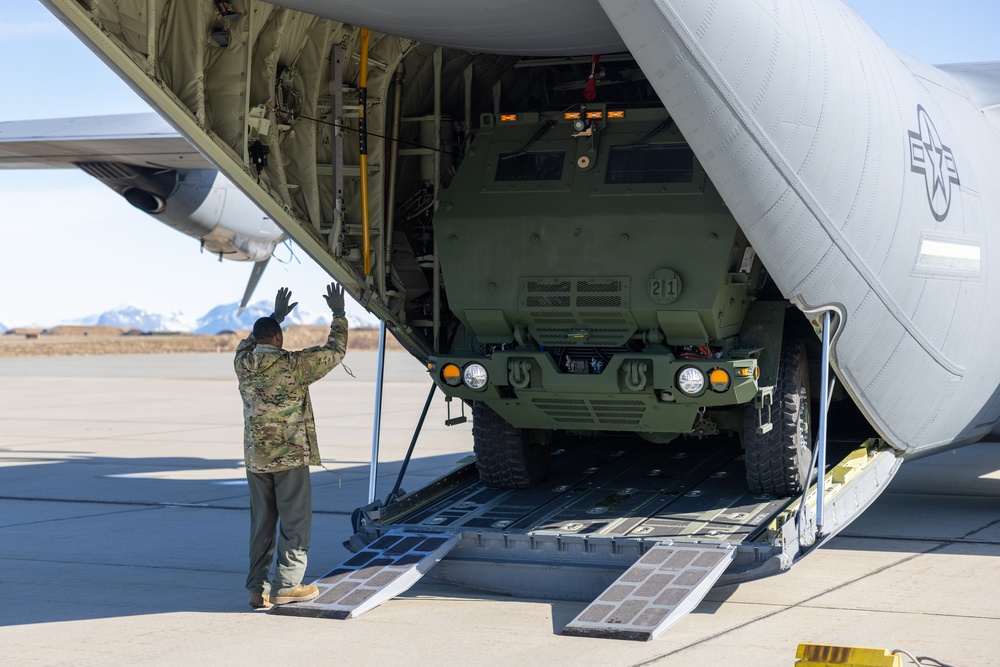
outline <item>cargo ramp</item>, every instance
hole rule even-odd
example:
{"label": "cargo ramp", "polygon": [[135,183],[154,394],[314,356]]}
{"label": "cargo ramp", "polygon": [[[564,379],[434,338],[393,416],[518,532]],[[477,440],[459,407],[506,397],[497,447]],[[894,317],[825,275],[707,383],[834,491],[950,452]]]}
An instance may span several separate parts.
{"label": "cargo ramp", "polygon": [[876,438],[863,443],[830,442],[837,464],[826,468],[822,510],[824,525],[817,531],[817,484],[795,499],[751,495],[747,489],[741,447],[735,438],[680,439],[666,445],[653,446],[636,437],[620,436],[602,439],[565,437],[554,442],[549,478],[537,488],[510,490],[489,489],[480,482],[473,460],[427,486],[385,504],[376,502],[356,512],[356,534],[351,540],[356,553],[319,580],[320,596],[311,602],[275,607],[273,613],[346,619],[360,615],[408,589],[424,575],[465,586],[513,596],[584,601],[589,603],[562,632],[571,635],[646,640],[654,638],[694,608],[713,586],[732,584],[781,572],[841,530],[875,499],[900,465],[894,451]]}

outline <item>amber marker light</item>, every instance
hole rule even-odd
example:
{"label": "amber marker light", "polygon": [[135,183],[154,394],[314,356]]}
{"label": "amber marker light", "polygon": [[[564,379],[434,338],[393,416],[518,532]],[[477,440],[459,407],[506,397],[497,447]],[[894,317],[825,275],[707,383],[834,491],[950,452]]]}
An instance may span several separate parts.
{"label": "amber marker light", "polygon": [[603,118],[603,111],[587,111],[585,117],[588,120],[599,120]]}
{"label": "amber marker light", "polygon": [[518,118],[516,114],[500,114],[500,122],[516,122]]}
{"label": "amber marker light", "polygon": [[564,120],[576,120],[580,119],[580,112],[564,112]]}
{"label": "amber marker light", "polygon": [[709,375],[709,382],[713,391],[718,392],[724,392],[730,387],[730,375],[723,369],[718,368],[712,370]]}
{"label": "amber marker light", "polygon": [[736,368],[735,371],[736,375],[742,377],[749,377],[751,374],[751,368]]}
{"label": "amber marker light", "polygon": [[462,381],[462,371],[456,364],[448,363],[441,369],[441,378],[448,386],[459,386]]}
{"label": "amber marker light", "polygon": [[625,119],[625,110],[617,110],[615,111],[607,111],[607,119]]}

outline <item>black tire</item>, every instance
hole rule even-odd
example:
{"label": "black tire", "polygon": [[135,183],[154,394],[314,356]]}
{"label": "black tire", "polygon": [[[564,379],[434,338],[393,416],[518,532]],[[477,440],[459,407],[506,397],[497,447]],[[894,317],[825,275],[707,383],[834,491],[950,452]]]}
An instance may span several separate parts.
{"label": "black tire", "polygon": [[548,464],[547,432],[515,428],[484,403],[477,401],[472,405],[474,450],[481,481],[488,487],[505,489],[516,488],[529,488],[537,485],[546,475]]}
{"label": "black tire", "polygon": [[782,349],[771,414],[773,429],[759,436],[756,432],[758,417],[753,401],[746,405],[744,420],[744,445],[748,487],[755,495],[791,496],[801,493],[808,481],[812,456],[812,442],[808,367],[805,344],[801,339],[787,333]]}

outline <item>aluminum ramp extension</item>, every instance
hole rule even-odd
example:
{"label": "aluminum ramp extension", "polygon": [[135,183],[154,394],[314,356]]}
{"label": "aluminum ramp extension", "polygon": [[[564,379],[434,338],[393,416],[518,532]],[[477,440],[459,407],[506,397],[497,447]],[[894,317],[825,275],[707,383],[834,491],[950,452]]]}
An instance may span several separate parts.
{"label": "aluminum ramp extension", "polygon": [[283,615],[344,619],[359,616],[409,589],[425,574],[457,545],[461,537],[461,533],[435,533],[393,529],[357,553],[323,577],[312,583],[320,589],[320,595],[315,600],[274,606],[271,613]]}
{"label": "aluminum ramp extension", "polygon": [[655,545],[562,630],[565,635],[618,639],[645,640],[653,639],[682,618],[697,606],[733,560],[737,546],[724,543],[714,545],[696,544],[682,544],[666,541]]}

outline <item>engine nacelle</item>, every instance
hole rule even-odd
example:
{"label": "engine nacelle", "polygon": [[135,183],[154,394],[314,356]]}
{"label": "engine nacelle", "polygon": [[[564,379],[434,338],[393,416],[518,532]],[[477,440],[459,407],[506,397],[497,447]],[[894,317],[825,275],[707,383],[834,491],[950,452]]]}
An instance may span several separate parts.
{"label": "engine nacelle", "polygon": [[150,168],[115,162],[81,162],[76,165],[123,196],[130,204],[174,229],[199,240],[205,250],[227,259],[260,262],[269,258],[275,245],[285,239],[284,233],[253,202],[236,190],[234,185],[215,169],[178,170]]}

